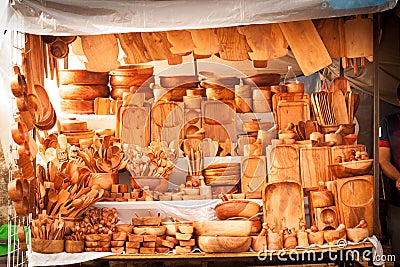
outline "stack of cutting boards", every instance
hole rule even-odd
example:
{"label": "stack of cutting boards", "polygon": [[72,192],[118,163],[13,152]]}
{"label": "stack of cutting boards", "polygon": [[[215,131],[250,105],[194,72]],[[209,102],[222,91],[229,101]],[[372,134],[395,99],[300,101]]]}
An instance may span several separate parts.
{"label": "stack of cutting boards", "polygon": [[59,91],[61,99],[60,104],[61,111],[66,113],[81,114],[94,114],[94,100],[97,98],[108,98],[110,93],[108,85],[108,72],[91,72],[84,70],[65,70],[60,72],[60,84]]}
{"label": "stack of cutting boards", "polygon": [[235,193],[239,191],[238,185],[240,182],[240,163],[215,163],[209,165],[205,168],[204,175],[206,184],[211,186],[212,190],[213,198],[218,196],[218,194],[223,193],[225,194],[230,193]]}

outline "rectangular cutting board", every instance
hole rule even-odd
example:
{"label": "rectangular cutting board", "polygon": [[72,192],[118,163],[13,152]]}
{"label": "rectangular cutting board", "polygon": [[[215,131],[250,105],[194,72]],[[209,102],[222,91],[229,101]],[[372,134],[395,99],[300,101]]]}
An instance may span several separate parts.
{"label": "rectangular cutting board", "polygon": [[184,113],[184,107],[182,102],[165,101],[159,101],[153,105],[151,112],[151,140],[154,141],[160,140],[161,141],[165,141],[169,143],[174,140],[179,141],[179,139],[183,139]]}
{"label": "rectangular cutting board", "polygon": [[310,120],[310,105],[303,101],[290,101],[282,100],[278,102],[276,111],[277,125],[278,129],[284,129],[288,123],[292,123],[296,125],[300,121],[305,121]]}
{"label": "rectangular cutting board", "polygon": [[329,147],[313,147],[309,148],[300,148],[300,168],[302,184],[303,188],[318,187],[318,182],[321,181],[325,182],[331,180],[328,167],[331,163],[331,151]]}
{"label": "rectangular cutting board", "polygon": [[230,139],[232,142],[236,142],[237,137],[236,132],[236,119],[235,104],[234,100],[227,100],[223,101],[215,100],[208,100],[206,101],[202,101],[201,105],[202,117],[202,125],[205,131],[205,138],[210,138],[213,140],[220,142],[225,142],[226,139]]}
{"label": "rectangular cutting board", "polygon": [[130,107],[122,110],[122,112],[120,121],[121,125],[121,143],[128,144],[134,144],[143,147],[150,145],[150,107]]}
{"label": "rectangular cutting board", "polygon": [[295,181],[300,183],[299,151],[296,147],[289,145],[278,145],[272,149],[269,154],[273,155],[271,161],[271,165],[268,172],[268,182],[285,181],[290,180]]}

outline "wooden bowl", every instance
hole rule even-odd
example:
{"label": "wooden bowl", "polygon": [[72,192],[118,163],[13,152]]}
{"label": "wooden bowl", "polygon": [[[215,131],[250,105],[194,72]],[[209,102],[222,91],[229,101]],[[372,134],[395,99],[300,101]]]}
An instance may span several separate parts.
{"label": "wooden bowl", "polygon": [[228,220],[226,221],[193,221],[194,230],[195,234],[199,236],[236,236],[234,237],[243,236],[248,236],[251,231],[251,221]]}
{"label": "wooden bowl", "polygon": [[130,184],[131,188],[132,189],[136,188],[137,189],[141,188],[142,189],[146,186],[148,186],[150,191],[156,191],[163,192],[167,191],[168,187],[168,179],[167,179],[160,177],[147,176],[135,177],[131,176],[130,180]]}
{"label": "wooden bowl", "polygon": [[228,219],[232,217],[243,217],[248,218],[256,214],[260,211],[260,205],[252,201],[240,199],[231,199],[233,200],[225,201],[218,203],[215,207],[215,211],[216,215],[219,220],[224,220]]}
{"label": "wooden bowl", "polygon": [[207,253],[235,253],[246,252],[250,247],[252,238],[248,236],[246,237],[241,237],[219,236],[199,236],[197,241],[198,241],[199,248],[203,251]]}
{"label": "wooden bowl", "polygon": [[[125,241],[127,238],[127,232],[116,232],[112,234],[112,240],[119,241]],[[133,227],[132,228],[133,230]]]}
{"label": "wooden bowl", "polygon": [[68,55],[69,49],[68,44],[67,44],[60,40],[57,40],[50,44],[50,52],[52,56],[58,59],[60,59],[64,58]]}
{"label": "wooden bowl", "polygon": [[226,88],[207,88],[206,90],[206,94],[208,99],[221,100],[234,100],[235,98],[235,94],[233,90]]}
{"label": "wooden bowl", "polygon": [[308,235],[308,241],[310,245],[312,244],[323,245],[324,241],[324,233],[323,231],[320,231],[316,232],[309,232]]}
{"label": "wooden bowl", "polygon": [[159,76],[160,81],[160,85],[165,88],[196,88],[198,84],[198,80],[197,76],[193,75],[181,75],[177,76]]}
{"label": "wooden bowl", "polygon": [[109,87],[106,85],[81,85],[69,84],[67,85],[61,85],[59,88],[59,92],[60,96],[62,99],[71,100],[93,100],[98,97],[103,98],[109,97],[110,91]]}
{"label": "wooden bowl", "polygon": [[16,144],[21,145],[26,141],[28,140],[29,133],[27,128],[25,124],[21,122],[18,122],[14,123],[11,129],[12,138]]}
{"label": "wooden bowl", "polygon": [[110,93],[111,98],[115,99],[122,100],[124,92],[129,93],[131,92],[130,88],[132,87],[128,86],[112,86]]}
{"label": "wooden bowl", "polygon": [[254,119],[250,122],[244,122],[242,125],[243,131],[249,133],[257,132],[260,130],[267,130],[272,127],[272,123],[270,122],[262,122],[258,119]]}
{"label": "wooden bowl", "polygon": [[363,240],[368,237],[369,237],[369,232],[368,228],[350,228],[346,229],[346,235],[348,240],[357,243]]}
{"label": "wooden bowl", "polygon": [[8,192],[9,198],[13,201],[20,201],[23,197],[23,192],[22,183],[20,178],[16,178],[9,182],[7,186],[8,188]]}
{"label": "wooden bowl", "polygon": [[158,226],[166,219],[163,217],[157,217],[149,216],[147,217],[133,217],[132,220],[132,225],[135,226]]}
{"label": "wooden bowl", "polygon": [[234,76],[216,76],[212,77],[208,77],[207,79],[202,80],[202,88],[204,84],[208,84],[208,87],[220,86],[234,89],[233,88],[240,83],[240,79]]}
{"label": "wooden bowl", "polygon": [[324,236],[324,238],[326,242],[328,242],[329,245],[336,245],[338,241],[338,240],[342,239],[346,240],[346,230],[340,230],[342,231],[334,230],[325,230],[324,232],[323,230]]}
{"label": "wooden bowl", "polygon": [[314,208],[326,207],[334,205],[333,204],[333,195],[331,191],[325,190],[323,191],[311,191],[310,194],[310,200],[313,205]]}
{"label": "wooden bowl", "polygon": [[145,65],[133,64],[128,64],[126,65],[122,65],[118,67],[120,68],[111,71],[110,74],[113,75],[119,74],[120,75],[152,75],[153,73],[154,68],[152,65],[148,65],[144,64]]}
{"label": "wooden bowl", "polygon": [[78,120],[75,118],[69,118],[60,122],[60,127],[62,132],[67,131],[71,132],[76,131],[86,131],[87,129],[87,123],[86,121]]}
{"label": "wooden bowl", "polygon": [[328,165],[329,169],[335,177],[340,178],[345,178],[354,176],[358,176],[365,175],[369,173],[373,166],[373,159],[370,159],[366,160],[362,160],[356,161],[346,162],[330,165]]}
{"label": "wooden bowl", "polygon": [[112,241],[111,242],[111,246],[114,247],[123,247],[125,244],[125,240],[114,240]]}
{"label": "wooden bowl", "polygon": [[65,70],[60,70],[60,83],[63,85],[69,84],[92,85],[107,85],[109,80],[109,76],[108,72],[92,72],[85,70],[77,70],[67,69]]}
{"label": "wooden bowl", "polygon": [[148,86],[150,83],[154,83],[154,76],[152,75],[130,75],[116,74],[112,74],[114,75],[110,75],[110,85],[113,86],[132,86],[139,87],[143,85],[144,85]]}
{"label": "wooden bowl", "polygon": [[276,73],[264,73],[262,74],[258,74],[244,78],[242,78],[243,84],[248,85],[252,85],[256,84],[258,86],[265,86],[278,85],[280,81],[281,75]]}
{"label": "wooden bowl", "polygon": [[302,83],[289,83],[285,84],[287,88],[287,92],[292,93],[304,93],[304,84]]}
{"label": "wooden bowl", "polygon": [[110,242],[112,237],[112,235],[110,234],[88,234],[85,236],[85,240],[88,242],[100,241],[101,242]]}
{"label": "wooden bowl", "polygon": [[60,253],[64,251],[64,240],[49,240],[34,238],[32,238],[31,241],[32,251],[36,252],[41,253],[47,254]]}
{"label": "wooden bowl", "polygon": [[68,253],[80,253],[84,251],[84,246],[85,244],[83,240],[81,241],[69,240],[65,240],[65,251]]}
{"label": "wooden bowl", "polygon": [[153,235],[160,236],[164,235],[166,231],[166,227],[162,225],[163,226],[142,226],[134,227],[133,230],[134,234],[141,235]]}
{"label": "wooden bowl", "polygon": [[119,232],[124,232],[131,233],[133,229],[133,225],[131,224],[117,224],[116,227],[116,231]]}
{"label": "wooden bowl", "polygon": [[343,136],[343,138],[342,138],[345,145],[352,145],[356,142],[357,138],[357,135],[355,134],[350,134]]}

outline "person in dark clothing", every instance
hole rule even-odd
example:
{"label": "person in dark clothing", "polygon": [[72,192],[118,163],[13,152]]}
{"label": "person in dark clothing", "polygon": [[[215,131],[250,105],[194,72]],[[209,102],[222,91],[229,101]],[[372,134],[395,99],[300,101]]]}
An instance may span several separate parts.
{"label": "person in dark clothing", "polygon": [[[393,253],[396,257],[395,267],[400,267],[400,188],[400,112],[386,116],[382,119],[380,125],[379,156],[379,161],[381,169],[384,175],[389,178],[390,192],[387,222],[388,226],[388,232],[391,238]],[[397,97],[400,105],[400,83],[397,89]]]}

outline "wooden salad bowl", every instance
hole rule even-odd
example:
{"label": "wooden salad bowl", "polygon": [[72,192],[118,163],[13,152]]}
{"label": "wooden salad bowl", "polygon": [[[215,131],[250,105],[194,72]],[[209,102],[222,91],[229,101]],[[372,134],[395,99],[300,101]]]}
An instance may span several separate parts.
{"label": "wooden salad bowl", "polygon": [[250,247],[252,238],[248,236],[246,237],[241,237],[219,236],[199,236],[197,241],[198,241],[199,248],[203,251],[207,253],[238,253],[247,251]]}
{"label": "wooden salad bowl", "polygon": [[234,217],[243,217],[248,218],[253,216],[257,214],[260,210],[260,205],[254,202],[249,200],[239,199],[231,199],[233,200],[225,201],[219,203],[215,206],[215,210],[217,218],[220,220],[225,220]]}

